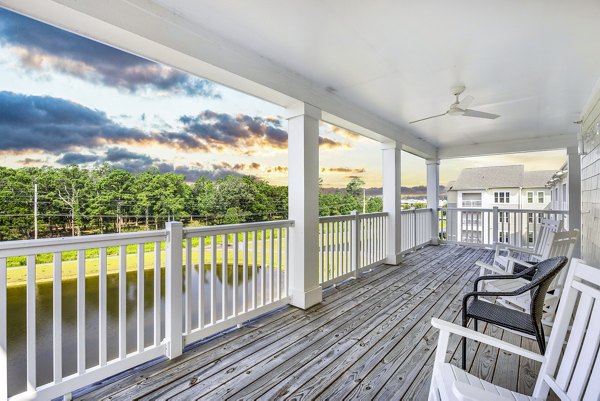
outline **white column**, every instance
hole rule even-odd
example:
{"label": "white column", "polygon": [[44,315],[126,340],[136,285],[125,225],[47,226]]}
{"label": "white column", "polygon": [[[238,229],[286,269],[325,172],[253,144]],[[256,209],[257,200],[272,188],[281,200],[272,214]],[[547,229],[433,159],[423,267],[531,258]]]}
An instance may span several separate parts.
{"label": "white column", "polygon": [[294,227],[290,229],[289,255],[290,253],[289,288],[292,305],[305,309],[322,302],[322,290],[318,280],[318,270],[319,262],[318,258],[319,190],[319,123],[321,116],[321,111],[313,106],[301,102],[290,106],[287,110],[288,128],[288,168],[289,218],[295,222]]}
{"label": "white column", "polygon": [[[577,147],[567,147],[568,163],[568,205],[569,209],[568,218],[568,230],[581,229],[581,159]],[[579,257],[581,253],[581,241],[579,240],[575,248],[573,256],[575,257]]]}
{"label": "white column", "polygon": [[439,159],[426,159],[427,171],[427,207],[432,209],[431,234],[431,244],[438,245],[439,225],[438,216],[439,194],[439,167],[440,163]]}
{"label": "white column", "polygon": [[383,143],[382,148],[383,172],[383,211],[388,213],[387,236],[386,247],[387,253],[386,264],[396,265],[400,263],[402,259],[401,248],[401,145],[394,143]]}

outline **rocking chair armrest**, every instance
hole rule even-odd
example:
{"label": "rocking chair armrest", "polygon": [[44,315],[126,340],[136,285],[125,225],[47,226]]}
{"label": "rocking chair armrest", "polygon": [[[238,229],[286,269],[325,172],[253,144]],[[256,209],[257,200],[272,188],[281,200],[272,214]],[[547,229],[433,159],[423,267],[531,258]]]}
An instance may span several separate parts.
{"label": "rocking chair armrest", "polygon": [[486,270],[487,270],[491,271],[500,275],[502,275],[506,273],[506,271],[495,266],[479,261],[476,262],[476,266],[477,266]]}
{"label": "rocking chair armrest", "polygon": [[543,363],[545,359],[544,355],[539,354],[507,342],[456,324],[436,318],[432,318],[431,325],[441,331],[445,331],[462,337],[478,341],[491,346]]}
{"label": "rocking chair armrest", "polygon": [[[535,265],[531,265],[530,267],[517,274],[507,274],[489,275],[481,276],[475,279],[474,284],[474,291],[477,291],[478,285],[479,282],[484,281],[495,280],[516,279],[521,277],[531,272],[535,269]],[[518,295],[525,292],[528,288],[521,292],[513,295]],[[522,290],[525,287],[521,287],[518,291]]]}
{"label": "rocking chair armrest", "polygon": [[516,264],[522,265],[522,266],[530,268],[531,267],[535,265],[530,262],[524,261],[510,256],[506,256],[507,260]]}
{"label": "rocking chair armrest", "polygon": [[529,248],[523,248],[511,246],[505,246],[507,247],[503,249],[511,253],[521,253],[536,256],[542,256],[540,255]]}
{"label": "rocking chair armrest", "polygon": [[482,388],[476,387],[470,384],[459,381],[454,381],[452,384],[452,392],[456,399],[460,401],[478,401],[482,400],[491,401],[513,401],[515,397],[505,397],[501,395],[497,394],[491,393]]}

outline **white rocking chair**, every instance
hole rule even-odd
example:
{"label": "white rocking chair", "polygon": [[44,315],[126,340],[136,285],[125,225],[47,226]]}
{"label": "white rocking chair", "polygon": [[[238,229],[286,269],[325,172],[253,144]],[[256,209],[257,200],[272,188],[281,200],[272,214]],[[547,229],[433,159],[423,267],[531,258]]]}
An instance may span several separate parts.
{"label": "white rocking chair", "polygon": [[546,259],[544,255],[551,243],[550,233],[560,232],[563,228],[563,220],[551,219],[542,219],[537,231],[533,248],[509,246],[502,246],[502,244],[497,244],[493,265],[498,267],[506,272],[511,263],[509,258],[518,259],[522,256],[527,256],[528,260],[532,262],[538,262]]}
{"label": "white rocking chair", "polygon": [[[545,355],[538,354],[498,339],[452,323],[433,318],[432,325],[440,330],[429,396],[429,401],[447,401],[451,400],[472,401],[482,401],[546,400],[550,389],[562,400],[600,400],[600,269],[585,264],[580,260],[574,259],[569,267],[564,291],[561,297],[555,323]],[[456,334],[540,362],[541,367],[532,396],[527,396],[492,384],[476,377],[445,361],[450,334]],[[572,321],[572,327],[569,334],[569,326]]]}

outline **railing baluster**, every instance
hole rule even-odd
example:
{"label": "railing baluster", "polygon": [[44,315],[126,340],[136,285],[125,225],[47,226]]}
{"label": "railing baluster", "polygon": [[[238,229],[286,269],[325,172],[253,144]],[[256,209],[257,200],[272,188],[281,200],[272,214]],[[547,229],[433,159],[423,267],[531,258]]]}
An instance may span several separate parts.
{"label": "railing baluster", "polygon": [[217,322],[216,313],[216,283],[217,275],[216,277],[217,261],[217,238],[215,234],[211,238],[211,263],[210,284],[211,292],[210,290],[211,310],[211,324],[213,325]]}
{"label": "railing baluster", "polygon": [[320,235],[320,265],[321,263],[320,270],[320,282],[324,282],[325,280],[325,273],[324,275],[325,269],[325,240],[324,223],[319,223]]}
{"label": "railing baluster", "polygon": [[205,239],[204,235],[199,237],[198,250],[199,265],[198,274],[198,315],[199,329],[203,329],[205,325],[204,312],[205,305],[204,298],[204,286],[205,264]]}
{"label": "railing baluster", "polygon": [[228,297],[227,293],[228,279],[228,234],[225,234],[221,237],[223,238],[222,249],[222,281],[221,285],[222,291],[222,319],[225,320],[227,319],[227,305]]}
{"label": "railing baluster", "polygon": [[243,285],[242,292],[243,312],[248,312],[248,233],[246,230],[243,234]]}
{"label": "railing baluster", "polygon": [[233,254],[232,273],[233,279],[232,308],[233,316],[236,317],[238,313],[237,310],[238,290],[239,292],[238,285],[238,274],[239,270],[238,265],[238,233],[234,233],[233,236],[234,240],[233,241]]}
{"label": "railing baluster", "polygon": [[282,265],[283,255],[282,242],[283,228],[279,228],[278,233],[278,259],[277,282],[277,296],[278,300],[282,298],[282,286],[281,282],[282,274]]}
{"label": "railing baluster", "polygon": [[285,294],[286,297],[289,296],[289,242],[289,234],[290,230],[287,226],[285,229],[285,240],[286,238],[285,245],[285,271],[286,271],[284,280]]}
{"label": "railing baluster", "polygon": [[336,277],[338,277],[342,275],[343,274],[341,264],[340,256],[341,250],[340,246],[341,242],[340,238],[341,230],[341,225],[339,221],[335,223],[336,231]]}
{"label": "railing baluster", "polygon": [[159,346],[161,342],[161,243],[157,241],[154,244],[154,300],[153,304],[154,308],[153,312],[154,328],[154,345]]}
{"label": "railing baluster", "polygon": [[270,240],[269,244],[270,248],[270,256],[269,260],[270,264],[270,277],[269,282],[270,286],[269,297],[269,302],[273,302],[275,298],[274,295],[274,271],[275,267],[274,254],[274,243],[275,229],[270,229]]}
{"label": "railing baluster", "polygon": [[252,276],[252,299],[253,297],[252,309],[256,309],[258,305],[257,294],[257,282],[258,278],[257,273],[258,257],[257,253],[258,249],[258,229],[253,232],[253,253]]}
{"label": "railing baluster", "polygon": [[185,315],[185,334],[189,334],[192,330],[192,271],[193,267],[192,262],[192,239],[188,237],[185,241],[185,303],[184,307]]}
{"label": "railing baluster", "polygon": [[140,353],[144,351],[144,311],[144,244],[137,244],[137,352]]}
{"label": "railing baluster", "polygon": [[330,230],[329,227],[330,223],[326,222],[324,225],[325,229],[325,234],[326,252],[324,269],[326,269],[324,272],[324,276],[323,281],[326,281],[331,279],[330,274],[330,241],[329,234]]}
{"label": "railing baluster", "polygon": [[126,295],[126,282],[127,278],[126,273],[127,257],[125,244],[119,247],[119,358],[123,359],[127,356],[126,337],[126,304],[127,300]]}
{"label": "railing baluster", "polygon": [[77,370],[78,374],[84,374],[86,367],[86,358],[85,329],[85,250],[78,250],[77,291]]}
{"label": "railing baluster", "polygon": [[[53,255],[53,383],[60,383],[62,380],[62,296],[62,252],[55,252]],[[4,273],[5,269],[2,265],[2,263],[6,259],[0,259],[0,268]],[[0,293],[3,287],[0,281]],[[0,314],[4,309],[0,306],[0,307]],[[2,349],[1,342],[0,340],[0,349]],[[0,393],[0,399],[2,399],[2,395]],[[0,300],[0,305],[3,304]]]}
{"label": "railing baluster", "polygon": [[261,275],[261,304],[262,306],[266,305],[266,272],[267,252],[266,248],[267,240],[267,229],[262,230],[262,255],[261,262],[262,260]]}
{"label": "railing baluster", "polygon": [[100,366],[105,366],[107,362],[107,251],[105,247],[101,247],[99,250],[99,362]]}
{"label": "railing baluster", "polygon": [[8,370],[7,347],[7,312],[8,308],[7,299],[7,283],[6,258],[0,258],[0,376],[0,399],[8,399],[8,378],[7,374]]}

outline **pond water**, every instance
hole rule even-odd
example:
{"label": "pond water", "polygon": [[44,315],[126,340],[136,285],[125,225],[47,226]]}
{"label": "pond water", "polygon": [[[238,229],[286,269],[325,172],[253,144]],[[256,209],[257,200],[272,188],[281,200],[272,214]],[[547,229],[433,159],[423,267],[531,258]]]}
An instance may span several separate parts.
{"label": "pond water", "polygon": [[[26,286],[10,287],[7,292],[8,310],[7,316],[8,326],[8,373],[9,395],[26,391]],[[52,343],[53,339],[52,323],[53,286],[51,281],[36,284],[36,344],[37,382],[38,386],[52,381],[53,371]],[[76,279],[69,279],[62,282],[62,343],[63,377],[76,372],[77,342],[77,310]],[[86,339],[86,367],[97,366],[99,359],[98,354],[99,350],[98,277],[86,277],[85,283],[86,293],[86,317],[85,321]],[[118,357],[118,292],[119,278],[118,274],[108,274],[107,279],[107,344],[108,360]],[[127,352],[136,351],[137,315],[137,272],[127,272],[126,289]],[[144,275],[145,346],[153,344],[154,323],[153,319],[154,301],[153,270],[145,270]],[[198,326],[198,300],[199,268],[196,264],[192,271],[192,286],[193,328]],[[223,283],[223,272],[221,266],[217,266],[215,288],[217,319],[222,319],[221,302]],[[226,282],[227,288],[227,314],[231,315],[233,311],[233,267],[229,265]],[[203,272],[204,299],[205,305],[210,306],[210,265],[206,265]],[[243,269],[241,265],[237,270],[239,286],[237,304],[238,311],[242,311],[241,293]],[[164,319],[164,269],[161,269],[161,294],[160,305]],[[252,300],[252,269],[248,267],[248,297]],[[261,274],[257,274],[257,301],[261,305]],[[267,295],[270,288],[270,268],[265,269]],[[204,322],[210,322],[210,307],[204,307]],[[161,334],[164,335],[164,320],[161,323]],[[283,284],[283,272],[280,277]]]}

